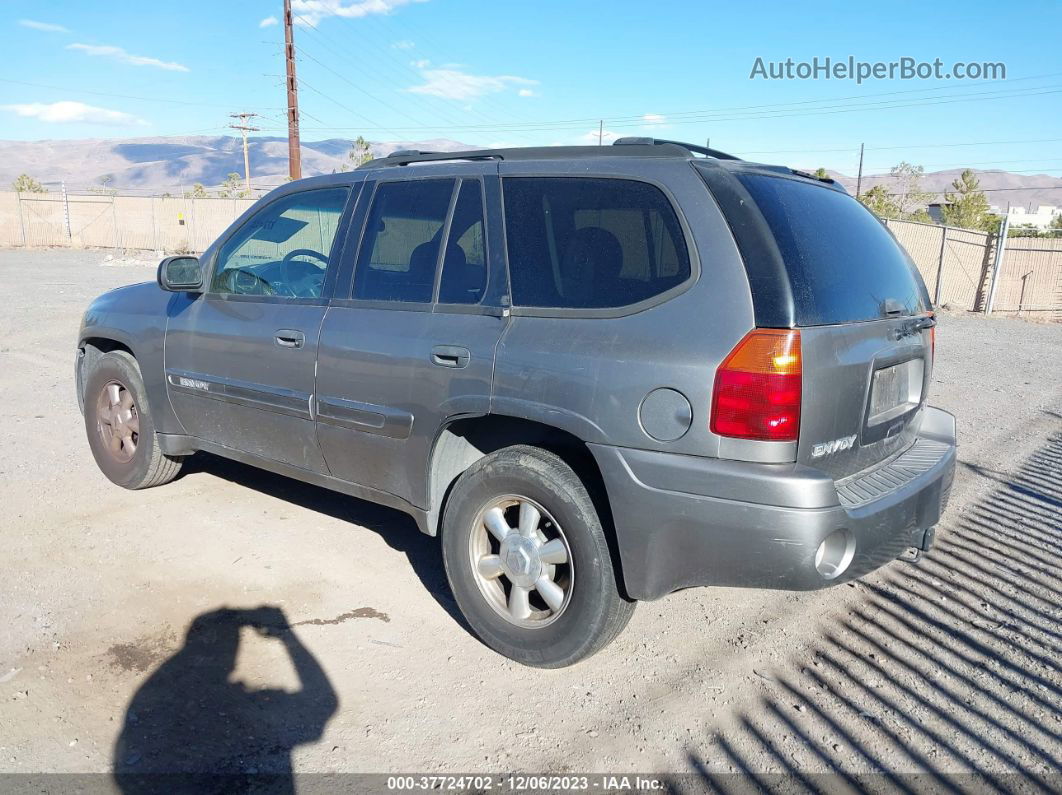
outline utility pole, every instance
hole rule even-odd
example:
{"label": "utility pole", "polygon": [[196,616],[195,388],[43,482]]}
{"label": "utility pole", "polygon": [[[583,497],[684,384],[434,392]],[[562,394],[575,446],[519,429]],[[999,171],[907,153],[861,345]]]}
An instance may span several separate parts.
{"label": "utility pole", "polygon": [[857,181],[856,199],[858,199],[861,194],[861,182],[863,169],[864,149],[864,144],[861,142],[860,151]]}
{"label": "utility pole", "polygon": [[295,51],[293,36],[293,19],[291,7],[291,0],[284,0],[285,53],[286,65],[288,133],[289,157],[289,175],[292,180],[301,179],[301,158],[299,133],[298,89],[296,77]]}
{"label": "utility pole", "polygon": [[599,120],[599,147],[603,145],[603,120]]}
{"label": "utility pole", "polygon": [[229,116],[238,120],[242,123],[229,123],[229,127],[240,131],[242,135],[245,172],[245,180],[246,190],[249,197],[251,196],[251,180],[249,166],[248,139],[248,132],[261,130],[260,128],[248,126],[247,122],[259,114],[253,113],[234,113]]}

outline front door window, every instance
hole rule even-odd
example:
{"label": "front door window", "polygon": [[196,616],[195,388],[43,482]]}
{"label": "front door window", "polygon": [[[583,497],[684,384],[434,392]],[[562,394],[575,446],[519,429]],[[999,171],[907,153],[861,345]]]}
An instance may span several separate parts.
{"label": "front door window", "polygon": [[222,247],[217,258],[211,289],[213,293],[298,298],[321,298],[332,246],[349,191],[346,187],[311,190],[284,197],[266,206],[243,225]]}

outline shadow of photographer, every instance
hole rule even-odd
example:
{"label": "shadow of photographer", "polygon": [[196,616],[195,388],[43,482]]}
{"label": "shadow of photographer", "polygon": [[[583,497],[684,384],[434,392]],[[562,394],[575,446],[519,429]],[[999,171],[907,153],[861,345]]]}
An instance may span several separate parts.
{"label": "shadow of photographer", "polygon": [[[124,724],[114,750],[114,780],[122,792],[238,791],[268,786],[269,792],[293,790],[291,752],[296,746],[317,741],[338,706],[338,698],[322,668],[298,638],[279,607],[265,606],[254,609],[223,608],[197,616],[188,630],[183,647],[161,665],[136,692],[127,708]],[[244,626],[283,645],[301,686],[295,693],[273,688],[253,688],[232,679]]]}

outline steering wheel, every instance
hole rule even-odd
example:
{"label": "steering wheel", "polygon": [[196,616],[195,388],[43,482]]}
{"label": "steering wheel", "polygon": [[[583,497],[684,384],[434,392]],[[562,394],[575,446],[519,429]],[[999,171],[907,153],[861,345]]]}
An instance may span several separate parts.
{"label": "steering wheel", "polygon": [[[291,264],[297,257],[306,256],[317,259],[322,263],[318,273],[323,273],[328,265],[328,259],[326,255],[311,249],[302,248],[293,250],[285,254],[281,261],[280,273],[282,282],[286,285],[293,295],[298,296],[300,292],[296,285],[300,285],[309,275],[305,273],[296,278],[291,274]],[[301,263],[306,266],[315,267],[312,263]]]}
{"label": "steering wheel", "polygon": [[239,268],[226,269],[222,272],[221,283],[228,291],[234,294],[253,295],[276,295],[276,290],[269,282],[252,271]]}
{"label": "steering wheel", "polygon": [[317,259],[321,261],[325,269],[328,264],[328,257],[322,253],[309,249],[295,249],[284,255],[282,262],[285,266],[292,260],[299,256],[309,256]]}

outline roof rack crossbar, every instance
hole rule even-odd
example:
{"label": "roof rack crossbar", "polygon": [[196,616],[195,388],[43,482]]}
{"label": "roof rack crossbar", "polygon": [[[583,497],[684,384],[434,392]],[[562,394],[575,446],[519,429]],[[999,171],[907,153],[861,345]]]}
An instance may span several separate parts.
{"label": "roof rack crossbar", "polygon": [[722,151],[685,142],[647,137],[623,137],[615,140],[612,145],[672,145],[681,147],[691,152],[722,160],[740,160],[740,158]]}

